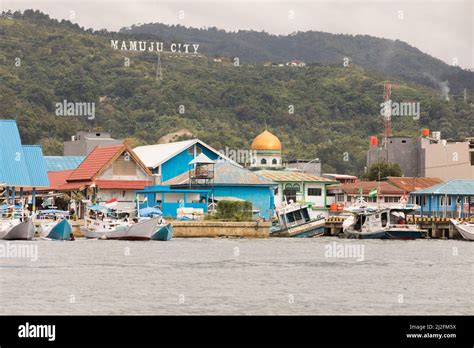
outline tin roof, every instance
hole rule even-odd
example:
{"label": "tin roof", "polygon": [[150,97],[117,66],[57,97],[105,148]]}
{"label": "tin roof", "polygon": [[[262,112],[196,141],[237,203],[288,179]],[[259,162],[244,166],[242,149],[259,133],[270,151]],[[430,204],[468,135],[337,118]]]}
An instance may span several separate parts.
{"label": "tin roof", "polygon": [[379,190],[378,195],[403,195],[405,192],[405,190],[399,188],[385,181],[378,182],[376,181],[360,181],[355,183],[339,184],[327,186],[327,189],[332,192],[336,192],[337,191],[347,193],[345,194],[355,195],[359,194],[359,190],[362,189],[362,194],[368,194],[372,189],[376,188]]}
{"label": "tin roof", "polygon": [[44,187],[49,187],[50,185],[41,146],[37,145],[23,145],[23,150],[26,164],[28,172],[30,179],[30,184],[29,186],[37,188]]}
{"label": "tin roof", "polygon": [[40,146],[22,146],[21,140],[16,121],[14,120],[0,120],[0,184],[8,186],[29,187],[49,186],[49,183],[45,167],[42,151]]}
{"label": "tin roof", "polygon": [[408,177],[386,177],[386,181],[408,192],[414,191],[427,188],[438,184],[444,182],[439,178],[426,178],[418,177],[420,178]]}
{"label": "tin roof", "polygon": [[71,170],[76,169],[85,158],[85,156],[43,156],[46,164],[46,171],[56,171]]}
{"label": "tin roof", "polygon": [[422,194],[447,195],[474,195],[474,180],[462,179],[456,180],[451,180],[423,189],[412,192],[412,193],[417,195]]}
{"label": "tin roof", "polygon": [[329,184],[336,183],[336,181],[326,178],[314,175],[309,173],[305,173],[297,171],[283,170],[261,170],[254,172],[259,175],[263,176],[270,180],[278,182],[285,182],[289,181],[294,182],[318,182],[325,183]]}
{"label": "tin roof", "polygon": [[[220,153],[199,139],[192,139],[183,141],[160,144],[141,146],[134,148],[135,152],[138,156],[145,164],[149,168],[155,168],[195,144],[198,143],[212,151],[216,153]],[[222,154],[219,156],[237,165],[239,165],[227,157]]]}
{"label": "tin roof", "polygon": [[[277,184],[272,181],[256,173],[249,170],[233,164],[225,160],[218,160],[214,165],[214,184],[221,185],[267,185],[271,186]],[[162,185],[174,185],[189,184],[189,179],[190,172],[186,172],[168,180],[162,183]]]}

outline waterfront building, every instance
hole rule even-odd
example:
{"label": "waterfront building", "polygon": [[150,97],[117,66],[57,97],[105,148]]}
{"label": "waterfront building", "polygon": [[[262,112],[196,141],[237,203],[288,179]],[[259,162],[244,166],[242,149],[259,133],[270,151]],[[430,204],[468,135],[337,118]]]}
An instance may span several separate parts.
{"label": "waterfront building", "polygon": [[459,140],[449,140],[441,139],[441,132],[434,132],[430,133],[428,129],[423,129],[421,136],[416,138],[395,136],[387,138],[386,146],[379,148],[377,138],[372,137],[371,144],[367,153],[367,168],[381,160],[392,163],[398,163],[402,171],[402,175],[408,177],[436,177],[443,180],[460,179],[474,179],[474,138],[470,138]]}
{"label": "waterfront building", "polygon": [[410,195],[410,202],[420,205],[419,214],[431,217],[469,217],[473,215],[474,211],[474,180],[466,180],[459,179],[455,180],[451,180],[426,188],[414,191]]}
{"label": "waterfront building", "polygon": [[284,166],[288,169],[296,170],[299,171],[311,174],[318,176],[322,176],[321,173],[322,173],[321,168],[321,162],[318,157],[314,159],[302,159],[288,160],[284,161]]}
{"label": "waterfront building", "polygon": [[192,139],[190,140],[160,144],[140,146],[133,149],[137,155],[155,176],[155,182],[158,183],[164,182],[181,174],[189,171],[191,161],[201,154],[203,154],[212,160],[216,160],[222,158],[238,166],[239,165],[215,149],[198,139]]}
{"label": "waterfront building", "polygon": [[172,178],[165,181],[161,185],[151,186],[138,191],[140,203],[146,200],[146,206],[158,206],[167,216],[176,217],[178,208],[188,208],[203,209],[204,213],[215,208],[216,204],[222,200],[242,200],[251,202],[254,217],[268,220],[274,215],[274,206],[273,193],[277,185],[270,180],[225,159],[211,160],[203,154],[188,163],[188,170]]}
{"label": "waterfront building", "polygon": [[[283,203],[292,201],[309,204],[314,215],[328,215],[328,210],[326,204],[326,185],[337,183],[336,181],[318,176],[311,172],[315,169],[320,172],[320,162],[317,158],[313,160],[298,161],[291,163],[291,168],[283,164],[282,157],[282,146],[279,138],[267,130],[255,137],[251,145],[251,150],[256,152],[250,167],[257,174],[277,183],[277,188],[274,192],[274,201],[276,207],[280,207]],[[313,163],[315,165],[311,171],[307,171]]]}
{"label": "waterfront building", "polygon": [[403,190],[408,193],[418,190],[423,189],[442,183],[442,179],[438,178],[402,177],[390,177],[383,178],[385,179],[383,180]]}
{"label": "waterfront building", "polygon": [[88,131],[80,131],[76,133],[76,135],[72,136],[70,141],[65,141],[63,144],[63,156],[86,156],[97,146],[108,146],[120,144],[124,141],[111,138],[110,133],[106,132],[98,131],[94,132]]}
{"label": "waterfront building", "polygon": [[0,191],[1,193],[0,200],[12,204],[16,198],[21,197],[26,193],[31,193],[31,203],[34,210],[36,203],[36,192],[49,186],[49,182],[41,146],[37,145],[22,145],[21,139],[17,124],[15,120],[0,120]]}
{"label": "waterfront building", "polygon": [[86,204],[96,203],[101,204],[113,199],[117,200],[117,210],[135,210],[135,191],[153,184],[153,179],[150,171],[127,144],[118,144],[110,146],[96,146],[76,169],[69,170],[48,172],[51,183],[49,190],[68,193],[72,197],[78,197],[79,202],[76,208],[79,216],[82,216]]}
{"label": "waterfront building", "polygon": [[[375,181],[360,181],[353,183],[331,185],[327,187],[328,193],[327,203],[332,205],[332,207],[337,207],[337,211],[341,211],[345,208],[354,206],[361,196],[368,205],[376,207],[380,205],[387,206],[397,205],[404,200],[408,203],[408,197],[406,191],[388,182],[384,181],[379,182]],[[332,208],[333,212],[336,208]]]}

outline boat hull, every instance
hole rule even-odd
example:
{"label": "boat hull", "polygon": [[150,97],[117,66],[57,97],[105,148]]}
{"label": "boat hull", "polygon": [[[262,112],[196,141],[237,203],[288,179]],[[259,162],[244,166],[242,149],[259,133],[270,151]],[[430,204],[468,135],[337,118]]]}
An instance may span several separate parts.
{"label": "boat hull", "polygon": [[284,237],[303,238],[307,238],[325,234],[325,222],[324,218],[319,220],[311,221],[300,225],[284,229],[274,231],[270,231],[270,237]]}
{"label": "boat hull", "polygon": [[33,239],[35,228],[33,223],[30,219],[28,220],[20,223],[10,229],[2,238],[4,240],[29,240]]}
{"label": "boat hull", "polygon": [[458,221],[451,219],[452,224],[454,225],[456,229],[461,235],[465,240],[474,241],[474,224],[461,223]]}
{"label": "boat hull", "polygon": [[86,238],[102,239],[107,240],[150,240],[153,234],[155,233],[157,224],[159,223],[158,219],[152,219],[150,220],[146,220],[132,225],[128,227],[123,226],[115,230],[109,231],[96,231],[83,228],[82,230],[83,234]]}
{"label": "boat hull", "polygon": [[47,238],[54,240],[71,240],[72,228],[68,220],[64,219],[55,224],[49,232],[46,237]]}
{"label": "boat hull", "polygon": [[173,228],[171,224],[167,224],[163,226],[159,225],[157,231],[152,235],[151,239],[153,240],[164,241],[168,241],[172,239],[174,233]]}
{"label": "boat hull", "polygon": [[389,230],[385,230],[370,232],[362,232],[350,230],[345,230],[344,234],[346,238],[355,239],[388,239],[411,240],[416,239],[425,238],[426,234],[426,230],[412,230],[394,229]]}

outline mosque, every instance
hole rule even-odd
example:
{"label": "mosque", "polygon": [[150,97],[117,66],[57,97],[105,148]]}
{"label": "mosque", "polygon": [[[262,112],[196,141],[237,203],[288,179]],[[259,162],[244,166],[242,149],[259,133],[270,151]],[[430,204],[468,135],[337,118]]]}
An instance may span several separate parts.
{"label": "mosque", "polygon": [[339,183],[336,181],[305,172],[304,168],[300,170],[295,170],[295,168],[287,168],[283,162],[282,153],[282,144],[278,137],[266,129],[255,137],[251,145],[251,149],[254,155],[249,168],[257,174],[262,176],[279,184],[274,194],[274,200],[276,208],[286,201],[303,202],[311,205],[314,215],[328,215],[326,185]]}

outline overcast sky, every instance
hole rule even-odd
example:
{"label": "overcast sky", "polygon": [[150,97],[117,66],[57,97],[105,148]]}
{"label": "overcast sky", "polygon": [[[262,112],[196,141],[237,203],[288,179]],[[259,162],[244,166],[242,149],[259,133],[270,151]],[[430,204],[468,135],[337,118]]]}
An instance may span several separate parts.
{"label": "overcast sky", "polygon": [[309,0],[277,1],[271,0],[249,1],[228,1],[224,0],[210,1],[114,0],[0,0],[2,10],[12,10],[32,8],[41,10],[56,19],[69,19],[87,28],[115,30],[140,23],[158,22],[196,27],[213,26],[227,30],[250,29],[277,34],[288,34],[295,31],[315,30],[333,33],[362,34],[405,41],[421,50],[450,64],[456,63],[465,68],[474,69],[474,0],[408,0],[400,1],[378,0],[371,1],[357,0],[337,0],[333,1]]}

